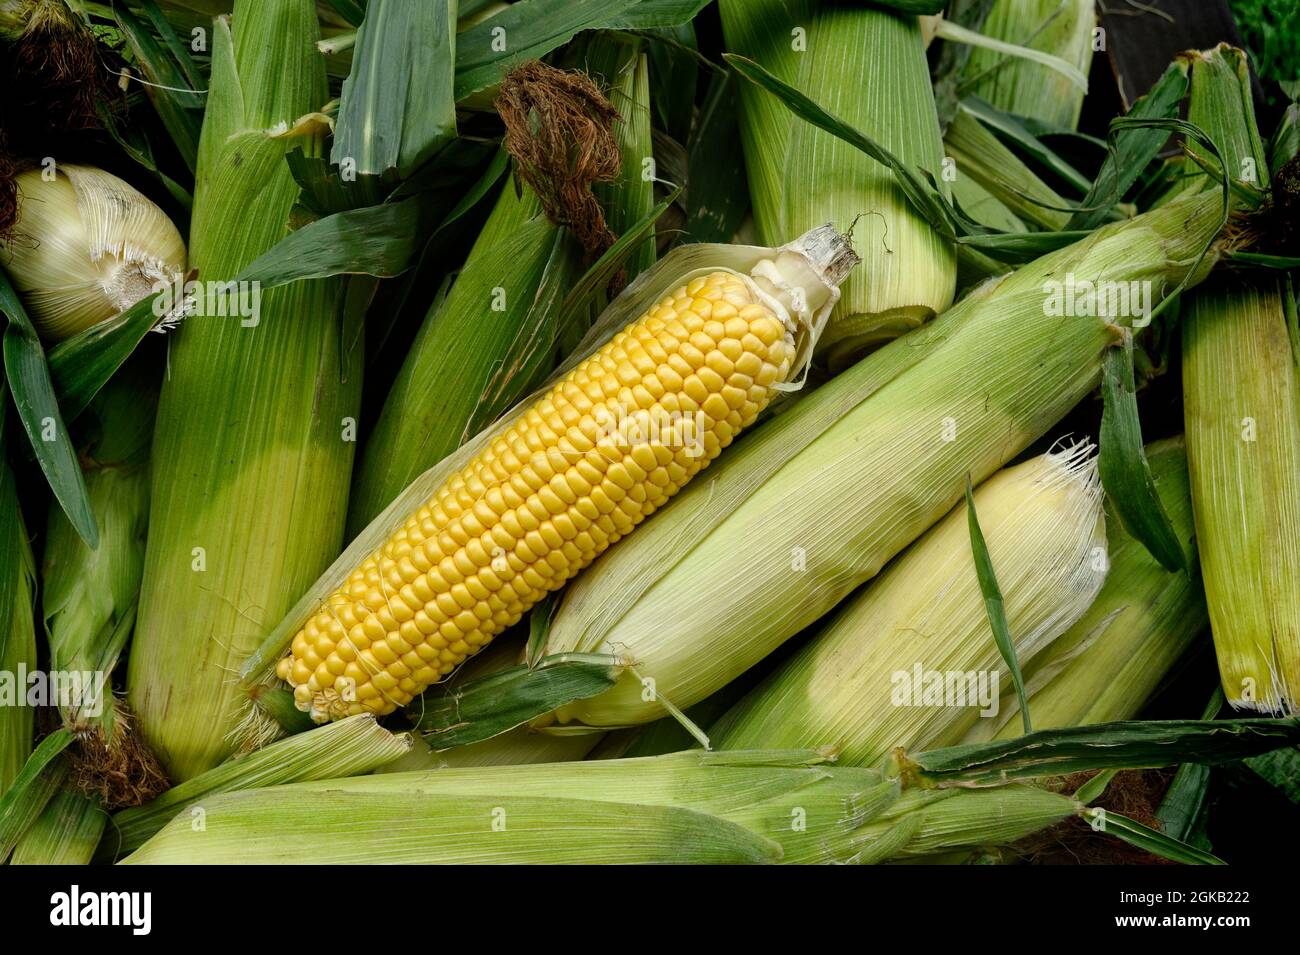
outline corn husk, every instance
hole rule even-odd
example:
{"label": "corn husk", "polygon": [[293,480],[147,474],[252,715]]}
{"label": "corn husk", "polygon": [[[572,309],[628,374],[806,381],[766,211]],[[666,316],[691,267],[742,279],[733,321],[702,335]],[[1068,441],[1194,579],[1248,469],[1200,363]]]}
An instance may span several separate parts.
{"label": "corn husk", "polygon": [[[1035,440],[1098,384],[1104,353],[1119,340],[1119,329],[1099,317],[1049,315],[1051,281],[1150,281],[1154,303],[1187,275],[1218,228],[1222,199],[1207,194],[1113,225],[973,293],[935,322],[872,354],[736,444],[707,475],[677,496],[629,542],[614,547],[571,584],[549,632],[548,652],[616,652],[635,663],[611,691],[556,711],[558,721],[606,727],[646,722],[668,714],[658,695],[684,709],[720,688],[830,609],[953,507],[961,497],[967,475],[981,481]],[[1213,258],[1209,255],[1190,278],[1198,281]],[[653,680],[653,696],[642,680]]]}
{"label": "corn husk", "polygon": [[1019,785],[971,792],[941,791],[900,793],[899,783],[874,770],[828,766],[816,754],[793,752],[684,753],[641,759],[394,774],[289,786],[218,797],[207,804],[203,832],[174,821],[126,861],[133,863],[290,861],[307,863],[380,862],[549,863],[868,862],[955,845],[1012,840],[1076,812],[1072,799]]}
{"label": "corn husk", "polygon": [[[187,779],[221,762],[237,749],[230,735],[245,717],[245,695],[231,678],[239,663],[338,551],[342,538],[354,443],[349,438],[358,410],[361,367],[356,330],[345,331],[342,278],[297,282],[263,292],[255,326],[233,317],[190,316],[172,339],[155,434],[149,536],[137,626],[128,675],[129,699],[146,737],[174,779]],[[193,265],[205,281],[229,280],[284,236],[299,191],[284,157],[295,148],[317,156],[321,150],[319,120],[296,121],[324,105],[328,97],[322,60],[313,45],[318,33],[314,5],[306,0],[238,1],[232,22],[218,18],[213,29],[212,76],[200,145],[190,250]]]}
{"label": "corn husk", "polygon": [[175,226],[159,208],[125,181],[100,169],[84,165],[64,164],[25,171],[15,177],[19,201],[13,239],[0,244],[0,262],[21,294],[32,321],[43,338],[58,342],[119,314],[150,294],[159,285],[179,281],[186,268],[186,247]]}
{"label": "corn husk", "polygon": [[[854,242],[864,261],[845,283],[843,297],[821,344],[839,364],[922,323],[953,302],[957,260],[954,251],[908,203],[890,171],[853,147],[795,117],[778,98],[747,83],[740,84],[740,128],[755,223],[761,240],[770,245],[829,220],[843,230],[853,226]],[[927,169],[938,179],[944,152],[917,19],[857,5],[812,4],[806,0],[722,0],[720,7],[727,50],[751,58],[890,150],[909,166]]]}
{"label": "corn husk", "polygon": [[[1194,517],[1209,614],[1225,696],[1233,707],[1272,713],[1293,713],[1300,709],[1300,576],[1294,572],[1300,561],[1300,353],[1294,298],[1285,282],[1275,277],[1216,278],[1184,302],[1182,337],[1185,431]],[[1242,52],[1224,46],[1193,55],[1189,120],[1205,128],[1218,143],[1232,179],[1266,183],[1266,159],[1254,119],[1248,69]]]}
{"label": "corn husk", "polygon": [[[1000,110],[1035,119],[1052,127],[1076,129],[1085,93],[1065,76],[1043,65],[992,50],[975,47],[966,63],[964,92],[982,97]],[[1087,75],[1094,50],[1095,0],[996,0],[980,31],[987,36],[1057,56]]]}
{"label": "corn husk", "polygon": [[51,799],[39,817],[24,833],[18,842],[9,860],[11,865],[84,865],[89,863],[103,834],[108,817],[107,812],[92,798],[72,788],[63,788]]}
{"label": "corn husk", "polygon": [[219,794],[311,780],[369,773],[410,753],[412,740],[406,735],[389,733],[367,715],[349,718],[272,743],[259,750],[230,759],[219,766],[175,786],[145,805],[122,810],[113,815],[109,836],[101,847],[102,861],[135,850],[180,812],[187,820]]}
{"label": "corn husk", "polygon": [[[975,723],[997,721],[1001,695],[1014,685],[993,638],[972,553],[967,508],[963,501],[840,610],[828,626],[735,707],[709,731],[713,746],[728,749],[834,746],[842,760],[853,765],[874,765],[896,746],[917,750],[956,743]],[[1041,456],[994,475],[976,489],[973,499],[1002,594],[1017,660],[1032,661],[1089,608],[1106,576],[1106,542],[1096,461],[1088,444]]]}
{"label": "corn husk", "polygon": [[971,178],[991,194],[1020,220],[1046,230],[1061,230],[1069,220],[1069,203],[1049,187],[988,129],[976,118],[963,108],[959,108],[945,134],[944,142],[948,155],[956,162],[958,179]]}
{"label": "corn husk", "polygon": [[[1130,536],[1113,513],[1106,520],[1110,569],[1105,585],[1083,617],[1023,667],[1033,727],[1038,730],[1132,719],[1205,630],[1208,621],[1198,569],[1193,561],[1190,571],[1172,573],[1163,569],[1142,544]],[[1186,551],[1195,553],[1185,451],[1181,437],[1155,442],[1146,449],[1160,501]],[[1019,736],[1023,730],[1015,694],[1006,694],[997,719],[979,721],[963,742]]]}
{"label": "corn husk", "polygon": [[[381,768],[376,772],[402,772],[418,770],[576,761],[585,758],[601,739],[600,734],[542,734],[525,725],[479,742],[437,751],[417,736],[409,753]],[[517,665],[523,654],[523,642],[506,634],[496,639],[457,670],[449,680],[446,689],[453,693],[458,685]],[[418,702],[412,708],[418,710]]]}
{"label": "corn husk", "polygon": [[[139,743],[119,702],[112,697],[110,680],[135,623],[145,551],[150,488],[149,455],[158,389],[148,374],[116,375],[93,400],[86,416],[96,422],[97,438],[80,454],[88,495],[99,526],[99,546],[94,551],[87,547],[56,502],[50,508],[42,564],[42,619],[49,646],[51,670],[98,676],[100,693],[88,693],[83,699],[57,700],[64,725],[82,739],[94,736],[94,747],[110,759],[102,768],[109,776],[132,776],[131,785],[166,785],[164,780],[139,778],[158,771],[151,756],[149,771],[112,758],[134,759]],[[96,781],[83,776],[85,785],[96,785]],[[143,372],[143,368],[128,368],[127,372]],[[97,781],[111,787],[107,778]]]}
{"label": "corn husk", "polygon": [[6,462],[0,461],[0,502],[13,509],[13,514],[4,518],[8,547],[15,548],[17,559],[13,567],[16,579],[0,587],[8,601],[9,619],[1,621],[7,632],[0,648],[0,676],[8,687],[0,687],[0,796],[13,784],[33,750],[35,707],[27,703],[28,686],[22,675],[34,672],[38,665],[34,614],[35,586],[35,565],[24,525],[13,496],[13,476]]}

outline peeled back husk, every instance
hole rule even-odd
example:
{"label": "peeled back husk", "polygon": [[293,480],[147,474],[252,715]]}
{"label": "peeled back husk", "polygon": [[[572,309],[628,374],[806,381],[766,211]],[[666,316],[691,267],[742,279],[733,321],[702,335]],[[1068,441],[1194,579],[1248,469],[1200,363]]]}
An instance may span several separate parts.
{"label": "peeled back husk", "polygon": [[[641,680],[680,709],[690,706],[726,684],[825,613],[951,509],[963,495],[966,476],[980,482],[1046,432],[1099,383],[1103,356],[1120,340],[1119,329],[1106,318],[1060,314],[1062,282],[1148,282],[1152,306],[1185,278],[1218,230],[1223,200],[1208,193],[1111,226],[971,294],[934,322],[869,356],[742,440],[705,476],[675,498],[629,542],[605,554],[569,587],[550,630],[547,652],[614,652],[634,663],[627,675],[610,691],[558,710],[557,720],[606,727],[646,722],[669,714]],[[1214,257],[1207,255],[1190,279],[1199,281]]]}
{"label": "peeled back husk", "polygon": [[[836,614],[830,624],[711,728],[711,743],[719,749],[831,747],[850,765],[873,765],[898,745],[914,751],[956,743],[976,722],[995,722],[1013,681],[993,638],[971,548],[967,506],[961,502]],[[1037,457],[993,475],[976,489],[973,499],[1001,592],[1016,656],[1023,667],[1087,611],[1106,577],[1106,541],[1096,460],[1088,443]]]}

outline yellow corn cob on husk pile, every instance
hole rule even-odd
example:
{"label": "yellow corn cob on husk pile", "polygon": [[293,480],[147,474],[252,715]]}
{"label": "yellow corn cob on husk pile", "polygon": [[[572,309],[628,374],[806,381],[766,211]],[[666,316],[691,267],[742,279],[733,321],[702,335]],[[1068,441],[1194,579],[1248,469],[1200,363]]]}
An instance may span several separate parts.
{"label": "yellow corn cob on husk pile", "polygon": [[[364,712],[384,714],[405,705],[514,623],[545,594],[558,588],[671,497],[755,419],[793,372],[806,337],[791,314],[822,309],[855,259],[840,236],[826,226],[756,265],[750,277],[727,270],[708,271],[681,284],[575,368],[499,433],[353,572],[293,638],[290,654],[279,661],[276,674],[293,685],[296,705],[318,722]],[[638,440],[609,431],[630,420],[644,433]],[[674,422],[659,441],[644,438],[664,421]]]}
{"label": "yellow corn cob on husk pile", "polygon": [[[1168,572],[1142,544],[1128,534],[1117,517],[1109,513],[1106,523],[1110,570],[1102,590],[1078,622],[1023,666],[1029,710],[1035,730],[1133,719],[1187,651],[1204,633],[1208,622],[1198,566],[1192,560],[1189,571]],[[1185,450],[1181,437],[1152,443],[1146,451],[1158,495],[1185,552],[1195,552]],[[995,736],[1005,739],[1021,735],[1023,728],[1015,693],[1006,693],[996,719],[980,720],[962,742],[980,742]]]}
{"label": "yellow corn cob on husk pile", "polygon": [[[826,627],[728,713],[710,731],[711,744],[720,749],[831,747],[850,765],[873,765],[898,745],[915,751],[958,742],[975,722],[996,720],[1001,708],[1000,695],[1013,685],[994,641],[972,555],[967,506],[963,501],[845,606]],[[974,493],[975,506],[1003,597],[1009,630],[1019,663],[1029,662],[1086,611],[1106,577],[1106,537],[1096,465],[1090,444],[1083,444],[1040,456],[990,477]]]}
{"label": "yellow corn cob on husk pile", "polygon": [[[1071,798],[1020,784],[977,790],[905,788],[876,770],[831,765],[810,751],[723,753],[692,752],[637,759],[399,773],[325,781],[218,795],[204,800],[205,831],[194,832],[184,812],[126,860],[130,863],[259,863],[342,864],[352,862],[553,863],[869,863],[975,845],[1006,844],[1078,812]],[[382,847],[369,838],[378,825],[387,836]]]}
{"label": "yellow corn cob on husk pile", "polygon": [[[659,696],[683,711],[730,682],[833,607],[950,510],[962,497],[967,476],[981,482],[1048,430],[1100,383],[1102,359],[1121,335],[1104,317],[1051,314],[1049,292],[1063,281],[1150,281],[1153,289],[1170,289],[1186,275],[1218,228],[1222,200],[1207,193],[1096,231],[1080,242],[1028,264],[997,283],[978,290],[930,324],[880,349],[753,431],[702,481],[682,493],[630,543],[610,551],[568,588],[548,634],[547,652],[611,652],[633,661],[635,668],[608,691],[556,710],[557,721],[606,728],[648,722],[671,714]],[[1213,258],[1208,256],[1192,280],[1201,277]]]}

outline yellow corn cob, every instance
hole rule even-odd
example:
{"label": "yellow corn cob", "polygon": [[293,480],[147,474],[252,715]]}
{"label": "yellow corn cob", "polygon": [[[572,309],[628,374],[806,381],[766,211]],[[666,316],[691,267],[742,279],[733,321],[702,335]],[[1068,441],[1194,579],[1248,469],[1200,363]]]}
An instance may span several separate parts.
{"label": "yellow corn cob", "polygon": [[[296,704],[318,722],[364,712],[383,715],[409,702],[514,623],[541,597],[559,587],[666,501],[756,418],[795,367],[795,329],[784,315],[786,280],[768,284],[778,301],[759,289],[767,273],[754,269],[755,280],[721,269],[688,280],[574,369],[492,441],[350,575],[292,640],[291,654],[278,662],[277,675],[294,686]],[[609,423],[630,419],[655,423],[672,420],[670,440],[621,442],[607,438]],[[793,300],[814,295],[807,273]],[[796,273],[811,260],[784,263]],[[783,259],[767,260],[779,275]]]}

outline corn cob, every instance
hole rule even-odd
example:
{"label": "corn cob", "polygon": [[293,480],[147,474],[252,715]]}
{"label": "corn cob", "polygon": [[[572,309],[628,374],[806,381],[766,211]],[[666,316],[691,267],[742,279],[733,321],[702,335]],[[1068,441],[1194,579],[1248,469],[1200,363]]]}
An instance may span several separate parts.
{"label": "corn cob", "polygon": [[[1118,518],[1109,513],[1106,523],[1110,569],[1105,585],[1085,614],[1066,632],[1023,666],[1032,724],[1036,730],[1133,719],[1183,655],[1204,632],[1208,622],[1199,570],[1193,563],[1189,572],[1170,573],[1158,564],[1143,545],[1127,534]],[[1195,552],[1185,452],[1181,437],[1152,443],[1146,451],[1161,503],[1186,551]],[[1008,697],[997,719],[980,721],[962,742],[980,742],[993,736],[1011,738],[1023,732],[1016,698]]]}
{"label": "corn cob", "polygon": [[[1000,713],[999,696],[1013,685],[992,637],[972,555],[965,502],[918,540],[791,659],[743,699],[709,733],[714,746],[725,749],[835,746],[840,758],[851,765],[873,765],[896,746],[919,750],[956,743],[976,722],[993,722]],[[1004,598],[1009,628],[1020,663],[1030,661],[1085,612],[1106,578],[1106,544],[1096,463],[1085,443],[1059,453],[1040,456],[994,475],[974,492],[975,505]],[[943,690],[955,690],[959,699],[948,699]],[[936,677],[940,692],[930,698]]]}
{"label": "corn cob", "polygon": [[[1065,76],[1043,65],[976,46],[967,62],[963,92],[977,95],[1002,110],[1062,129],[1076,129],[1085,93]],[[980,31],[990,37],[1056,55],[1087,75],[1094,50],[1095,0],[996,0]]]}
{"label": "corn cob", "polygon": [[[757,417],[795,368],[797,352],[808,343],[793,315],[821,310],[856,259],[833,228],[823,227],[756,265],[751,278],[732,271],[714,270],[684,282],[567,375],[495,437],[375,552],[360,564],[292,639],[291,652],[277,664],[277,675],[294,686],[295,703],[319,722],[363,712],[385,714],[405,705],[514,623],[547,592],[555,590],[677,492]],[[610,432],[635,421],[641,437]],[[665,421],[671,422],[662,441],[652,434]]]}
{"label": "corn cob", "polygon": [[[220,796],[204,801],[206,831],[194,834],[185,813],[127,859],[128,863],[287,861],[320,864],[351,862],[771,862],[873,862],[961,846],[1010,842],[1077,812],[1077,805],[1067,797],[1020,785],[965,792],[956,790],[900,791],[899,783],[874,770],[829,766],[812,753],[779,752],[685,753],[639,759],[401,773],[315,782]],[[377,849],[369,836],[378,824],[390,838]]]}
{"label": "corn cob", "polygon": [[[1300,711],[1300,577],[1294,570],[1300,562],[1300,371],[1294,299],[1283,280],[1224,276],[1213,280],[1185,301],[1182,332],[1184,418],[1192,503],[1210,621],[1225,695],[1233,707],[1277,713]],[[1218,143],[1230,177],[1263,187],[1267,161],[1255,124],[1247,63],[1241,51],[1224,46],[1193,55],[1189,120],[1207,130]]]}
{"label": "corn cob", "polygon": [[[754,218],[760,240],[769,244],[826,221],[848,222],[865,213],[854,232],[865,263],[848,281],[822,343],[838,364],[923,322],[953,302],[957,261],[954,251],[908,203],[889,170],[847,144],[797,118],[778,99],[748,83],[740,83],[741,133]],[[909,165],[931,171],[943,191],[948,185],[940,178],[943,150],[925,55],[916,18],[855,6],[784,0],[722,0],[719,4],[727,50],[753,59],[787,83],[805,92],[851,125],[873,137]]]}
{"label": "corn cob", "polygon": [[[173,779],[185,779],[224,760],[237,746],[229,737],[245,716],[243,695],[229,675],[337,552],[341,543],[353,449],[348,430],[358,411],[361,362],[344,348],[342,279],[306,280],[263,292],[256,317],[191,316],[170,340],[169,374],[162,387],[155,434],[149,532],[137,627],[129,662],[128,693],[144,734]],[[204,281],[228,281],[284,236],[299,190],[283,157],[294,149],[320,155],[319,123],[294,124],[328,100],[323,63],[313,44],[318,32],[314,5],[309,0],[240,0],[232,23],[218,18],[213,31],[212,75],[199,150],[190,259]]]}
{"label": "corn cob", "polygon": [[[1205,194],[1099,230],[1077,244],[1028,264],[999,283],[972,294],[933,323],[874,353],[755,431],[704,480],[683,493],[628,545],[612,550],[569,588],[550,629],[547,652],[614,652],[635,662],[635,670],[607,692],[556,711],[556,720],[608,727],[649,721],[669,714],[657,695],[684,709],[719,689],[838,603],[957,503],[967,474],[981,481],[1046,431],[1099,383],[1102,358],[1118,339],[1118,329],[1102,318],[1051,314],[1050,297],[1063,281],[1150,282],[1154,301],[1185,277],[1218,227],[1222,198]],[[1191,280],[1200,279],[1212,258],[1207,257]]]}

